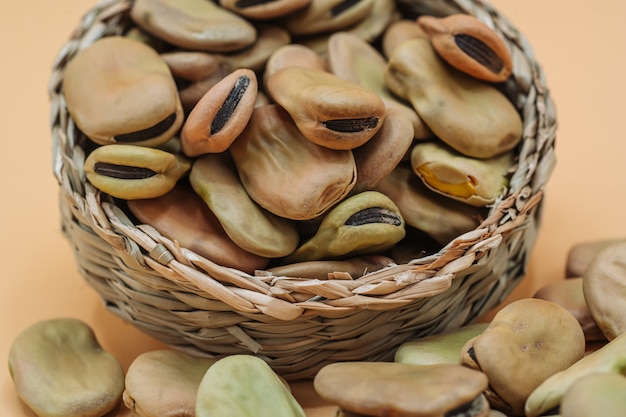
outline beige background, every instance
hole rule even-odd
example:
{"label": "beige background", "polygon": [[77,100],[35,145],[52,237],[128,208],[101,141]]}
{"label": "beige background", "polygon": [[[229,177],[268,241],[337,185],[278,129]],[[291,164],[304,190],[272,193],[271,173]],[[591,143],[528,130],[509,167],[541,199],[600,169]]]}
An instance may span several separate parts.
{"label": "beige background", "polygon": [[[105,311],[94,291],[84,283],[77,273],[68,243],[60,233],[56,183],[51,172],[51,145],[48,123],[47,81],[54,57],[84,12],[95,3],[89,0],[64,0],[28,2],[10,2],[5,0],[0,3],[0,118],[2,130],[0,165],[0,363],[0,416],[34,416],[17,398],[6,365],[10,344],[18,332],[35,321],[63,316],[80,318],[93,326],[103,346],[120,360],[125,368],[139,353],[162,346]],[[521,30],[533,45],[537,59],[542,63],[556,104],[560,121],[556,149],[558,165],[548,185],[543,226],[530,262],[528,275],[510,299],[531,295],[543,284],[563,278],[567,250],[575,243],[587,240],[626,236],[625,195],[626,166],[624,162],[626,77],[626,36],[623,18],[626,14],[626,2],[611,0],[493,0],[492,4]],[[325,414],[311,410],[309,414]]]}

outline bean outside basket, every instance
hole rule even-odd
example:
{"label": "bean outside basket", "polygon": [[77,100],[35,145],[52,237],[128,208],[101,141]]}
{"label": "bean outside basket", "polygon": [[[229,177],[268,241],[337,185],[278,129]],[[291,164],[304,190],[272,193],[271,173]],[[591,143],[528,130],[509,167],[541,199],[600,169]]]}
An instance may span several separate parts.
{"label": "bean outside basket", "polygon": [[207,357],[251,352],[266,360],[285,379],[310,378],[325,364],[338,361],[392,359],[395,348],[410,338],[437,333],[467,324],[501,302],[525,274],[527,261],[539,228],[543,191],[555,164],[554,145],[557,117],[541,70],[525,37],[489,4],[479,0],[404,0],[397,3],[408,13],[440,16],[461,12],[474,15],[500,33],[509,45],[514,61],[514,74],[506,84],[506,92],[523,117],[523,137],[509,187],[491,208],[485,220],[476,229],[456,238],[436,253],[358,277],[349,277],[339,271],[325,280],[246,273],[215,264],[163,236],[150,225],[134,224],[116,203],[87,182],[82,168],[88,142],[69,117],[61,89],[65,65],[77,51],[104,36],[122,34],[131,24],[128,14],[132,0],[108,0],[99,2],[83,17],[54,62],[49,88],[51,103],[50,123],[53,142],[53,171],[60,185],[60,205],[62,228],[72,247],[80,274],[98,292],[108,309],[156,339],[188,353]]}

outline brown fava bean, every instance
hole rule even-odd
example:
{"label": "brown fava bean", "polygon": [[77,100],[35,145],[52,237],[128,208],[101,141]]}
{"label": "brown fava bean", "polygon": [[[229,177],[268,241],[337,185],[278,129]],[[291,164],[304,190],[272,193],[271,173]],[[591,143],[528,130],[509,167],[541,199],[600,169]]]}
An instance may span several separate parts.
{"label": "brown fava bean", "polygon": [[131,364],[128,369],[125,380],[125,389],[123,396],[125,406],[141,417],[160,417],[165,416],[188,417],[195,417],[195,409],[198,387],[207,370],[218,359],[198,358],[184,353],[171,350],[156,350],[140,354]]}
{"label": "brown fava bean", "polygon": [[315,235],[304,243],[285,259],[285,263],[342,258],[348,255],[352,256],[364,254],[380,253],[390,248],[405,236],[405,226],[404,221],[396,205],[387,197],[380,193],[372,191],[366,191],[343,200],[324,217]]}
{"label": "brown fava bean", "polygon": [[77,319],[67,318],[55,318],[41,321],[31,325],[22,331],[11,344],[8,358],[9,370],[18,395],[31,410],[40,417],[101,417],[115,408],[121,400],[124,387],[124,374],[121,366],[117,360],[100,346],[92,329],[85,323]]}
{"label": "brown fava bean", "polygon": [[244,250],[262,257],[275,258],[287,255],[293,251],[297,246],[299,238],[295,225],[289,220],[279,217],[263,209],[252,200],[246,192],[239,178],[229,155],[225,154],[207,154],[197,159],[192,168],[189,179],[193,188],[219,220],[225,231],[232,240]]}
{"label": "brown fava bean", "polygon": [[317,145],[303,137],[291,118],[283,109],[275,104],[256,108],[248,125],[244,131],[231,145],[230,152],[244,187],[248,194],[256,203],[278,216],[294,220],[306,220],[318,217],[344,198],[354,186],[356,179],[356,167],[353,154],[348,150],[333,150]]}
{"label": "brown fava bean", "polygon": [[403,113],[402,117],[407,119],[412,123],[414,138],[425,139],[434,137],[432,132],[421,119],[409,103],[402,101],[387,88],[384,73],[387,63],[384,57],[369,43],[357,36],[346,32],[338,32],[329,36],[328,41],[327,59],[329,71],[341,78],[367,88],[382,99],[388,112],[395,108],[396,118],[399,110]]}
{"label": "brown fava bean", "polygon": [[593,318],[590,312],[584,297],[583,288],[583,278],[579,277],[547,284],[537,290],[533,297],[553,302],[558,304],[570,312],[578,321],[583,331],[586,341],[602,341],[606,339]]}
{"label": "brown fava bean", "polygon": [[420,16],[416,21],[429,36],[434,48],[443,59],[455,68],[479,79],[491,82],[503,82],[511,75],[513,66],[511,54],[503,40],[494,30],[474,16],[466,14],[454,14],[442,18],[431,16]]}
{"label": "brown fava bean", "polygon": [[448,65],[437,56],[428,39],[414,38],[406,41],[397,46],[389,60],[385,75],[388,86],[393,93],[410,101],[419,115],[438,138],[460,153],[473,158],[491,158],[514,149],[521,140],[522,130],[522,121],[520,115],[508,98],[493,85],[467,75]]}
{"label": "brown fava bean", "polygon": [[327,279],[337,273],[344,275],[348,274],[355,279],[368,273],[377,271],[392,264],[394,260],[384,256],[372,255],[339,260],[307,261],[288,264],[267,269],[268,272],[276,276],[284,276],[305,278],[312,279]]}
{"label": "brown fava bean", "polygon": [[308,6],[285,17],[283,20],[284,27],[291,33],[298,36],[307,35],[312,35],[341,30],[359,22],[366,17],[371,9],[374,2],[373,0],[359,0],[355,1],[335,0],[317,0],[311,1]]}
{"label": "brown fava bean", "polygon": [[215,52],[224,52],[240,50],[252,44],[256,38],[256,30],[252,24],[235,14],[219,6],[212,1],[200,0],[135,0],[132,5],[130,12],[130,16],[134,23],[144,30],[176,46],[190,50],[199,50]]}
{"label": "brown fava bean", "polygon": [[281,69],[294,66],[311,68],[322,71],[326,71],[326,64],[323,58],[316,52],[312,49],[304,45],[296,44],[290,44],[279,48],[270,56],[266,64],[263,76],[263,82],[266,87],[268,78]]}
{"label": "brown fava bean", "polygon": [[326,72],[304,67],[287,67],[278,71],[268,78],[266,86],[268,95],[288,112],[304,136],[312,142],[332,149],[343,150],[352,149],[361,145],[371,138],[381,127],[385,117],[385,106],[383,101],[368,89]]}
{"label": "brown fava bean", "polygon": [[183,122],[183,111],[174,80],[167,65],[153,49],[143,43],[124,37],[112,36],[100,39],[77,53],[67,66],[64,77],[63,90],[70,115],[82,132],[95,142],[102,145],[120,142],[146,146],[157,146],[166,142],[176,134]]}
{"label": "brown fava bean", "polygon": [[225,8],[247,18],[258,20],[267,20],[285,16],[303,8],[309,4],[312,0],[220,0],[220,4]]}
{"label": "brown fava bean", "polygon": [[430,189],[455,200],[478,207],[483,207],[494,202],[498,196],[502,193],[508,182],[507,175],[513,164],[513,152],[508,152],[489,159],[476,159],[459,153],[439,142],[422,142],[413,146],[410,156],[413,170]]}
{"label": "brown fava bean", "polygon": [[567,368],[581,359],[585,351],[585,342],[582,330],[576,319],[566,310],[556,303],[532,298],[516,300],[499,310],[484,331],[468,341],[461,351],[460,364],[484,372],[489,380],[489,387],[485,393],[492,407],[501,411],[523,416],[526,401],[530,394],[549,377]]}
{"label": "brown fava bean", "polygon": [[486,417],[490,408],[482,394],[489,382],[484,374],[454,364],[422,365],[388,362],[338,362],[323,367],[316,375],[314,381],[314,389],[323,399],[339,405],[342,409],[371,416],[426,417],[464,417],[471,408],[473,417]]}
{"label": "brown fava bean", "polygon": [[612,340],[626,331],[626,242],[613,244],[601,250],[593,259],[586,268],[582,278],[582,288],[587,305],[595,321],[607,339]]}
{"label": "brown fava bean", "polygon": [[248,252],[239,247],[226,233],[217,218],[198,195],[186,183],[179,183],[170,191],[161,197],[145,199],[129,200],[128,205],[129,209],[138,220],[153,227],[166,237],[177,242],[181,246],[195,252],[209,260],[223,266],[235,268],[248,273],[253,274],[255,270],[264,268],[268,263],[268,259]]}
{"label": "brown fava bean", "polygon": [[416,20],[410,19],[400,19],[390,24],[385,31],[382,40],[382,50],[384,55],[388,58],[392,56],[393,52],[398,45],[407,40],[417,38],[429,38],[425,31],[418,25]]}
{"label": "brown fava bean", "polygon": [[409,167],[399,166],[386,177],[382,179],[374,189],[390,197],[398,206],[407,224],[426,233],[442,245],[446,244],[457,236],[475,229],[486,214],[482,208],[468,205],[448,198],[427,188]]}
{"label": "brown fava bean", "polygon": [[190,163],[186,158],[157,149],[140,146],[113,144],[97,148],[85,159],[84,170],[87,178],[92,185],[111,196],[128,200],[133,199],[160,197],[170,191],[176,184],[179,179],[189,171]]}
{"label": "brown fava bean", "polygon": [[240,69],[234,71],[216,84],[204,95],[189,114],[183,126],[181,133],[181,143],[183,152],[189,157],[193,157],[208,153],[216,153],[225,151],[243,130],[248,122],[255,106],[258,87],[256,75],[252,70]]}
{"label": "brown fava bean", "polygon": [[580,242],[570,247],[567,253],[566,266],[566,278],[573,278],[582,277],[588,265],[599,252],[608,247],[616,243],[626,242],[626,238],[616,238],[612,239],[603,239],[591,241]]}
{"label": "brown fava bean", "polygon": [[290,34],[284,28],[271,24],[257,24],[257,40],[250,46],[238,52],[226,53],[222,55],[225,61],[229,63],[233,68],[245,68],[257,72],[261,72],[264,68],[269,58],[277,49],[290,44],[291,38]]}
{"label": "brown fava bean", "polygon": [[359,147],[352,150],[355,160],[357,171],[357,180],[352,192],[356,193],[373,189],[381,180],[392,172],[402,160],[412,143],[414,130],[410,120],[404,116],[404,112],[396,107],[389,107],[387,111],[386,119],[381,129],[367,142]]}

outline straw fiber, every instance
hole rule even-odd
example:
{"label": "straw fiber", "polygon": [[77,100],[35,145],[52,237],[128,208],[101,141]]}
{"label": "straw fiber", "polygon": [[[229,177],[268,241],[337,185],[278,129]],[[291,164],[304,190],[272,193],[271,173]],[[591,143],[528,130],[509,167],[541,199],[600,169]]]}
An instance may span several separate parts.
{"label": "straw fiber", "polygon": [[86,181],[82,166],[91,145],[69,117],[61,90],[65,66],[75,53],[101,37],[123,33],[131,23],[128,16],[131,0],[108,0],[97,3],[80,22],[55,60],[49,86],[51,105],[50,120],[53,143],[53,171],[59,183],[62,228],[74,250],[77,266],[84,279],[97,291],[109,309],[144,332],[180,350],[202,356],[253,353],[263,358],[286,379],[312,377],[319,368],[330,362],[350,360],[390,360],[396,347],[409,338],[435,333],[467,324],[501,302],[525,274],[526,264],[539,228],[543,190],[555,164],[554,147],[556,116],[542,71],[524,37],[510,22],[484,1],[454,0],[397,1],[400,8],[407,17],[425,13],[440,16],[458,12],[473,14],[499,32],[505,38],[514,58],[514,73],[504,88],[523,118],[523,137],[509,187],[500,197],[478,228],[455,239],[432,255],[417,257],[406,264],[393,265],[357,278],[340,270],[323,280],[274,275],[261,271],[254,275],[217,265],[166,238],[149,225],[133,224],[122,204],[95,189]]}

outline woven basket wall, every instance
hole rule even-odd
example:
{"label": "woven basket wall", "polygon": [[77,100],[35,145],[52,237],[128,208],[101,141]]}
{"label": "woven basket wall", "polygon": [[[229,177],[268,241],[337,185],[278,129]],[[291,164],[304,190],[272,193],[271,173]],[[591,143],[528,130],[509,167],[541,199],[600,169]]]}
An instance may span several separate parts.
{"label": "woven basket wall", "polygon": [[522,34],[486,2],[477,0],[406,0],[397,2],[410,14],[445,15],[461,11],[476,16],[501,34],[509,45],[514,61],[514,73],[506,85],[506,92],[523,116],[524,129],[515,169],[508,188],[490,209],[488,216],[478,228],[455,239],[436,253],[352,279],[341,272],[324,280],[301,279],[260,273],[255,276],[215,264],[165,238],[149,225],[133,224],[122,208],[87,182],[82,168],[88,141],[70,119],[61,90],[65,65],[77,51],[104,36],[122,34],[131,24],[128,13],[132,0],[109,0],[98,3],[84,17],[56,58],[49,86],[51,101],[50,123],[53,142],[53,171],[60,185],[60,203],[62,228],[72,246],[80,273],[99,294],[110,310],[146,333],[174,347],[197,355],[258,354],[286,379],[310,377],[322,366],[330,362],[349,360],[390,360],[398,345],[410,338],[439,332],[466,324],[500,303],[524,276],[527,261],[538,231],[543,190],[555,164],[554,147],[556,117],[543,74]]}

